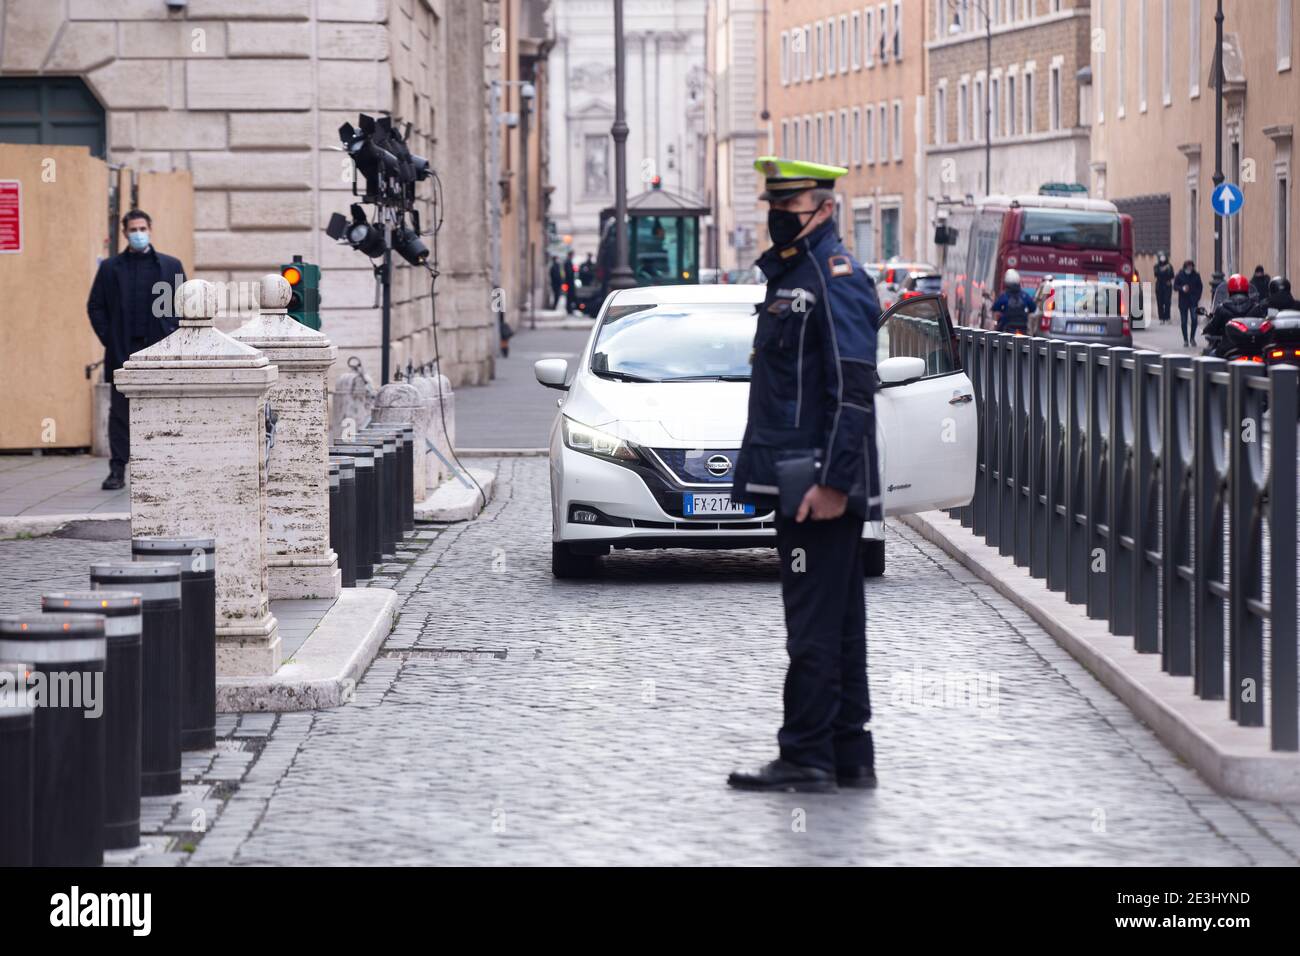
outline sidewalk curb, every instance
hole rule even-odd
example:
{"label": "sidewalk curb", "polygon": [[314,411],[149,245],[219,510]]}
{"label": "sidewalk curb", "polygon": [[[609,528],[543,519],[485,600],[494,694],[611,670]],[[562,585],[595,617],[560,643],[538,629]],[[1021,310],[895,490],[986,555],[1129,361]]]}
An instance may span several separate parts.
{"label": "sidewalk curb", "polygon": [[414,506],[414,518],[416,522],[434,522],[445,523],[465,521],[475,518],[494,496],[496,476],[495,471],[468,467],[469,474],[479,487],[468,487],[456,477],[446,480],[422,502],[416,502]]}
{"label": "sidewalk curb", "polygon": [[1196,769],[1214,789],[1231,796],[1285,803],[1300,803],[1300,754],[1271,752],[1268,728],[1241,728],[1228,718],[1226,701],[1202,701],[1192,693],[1192,677],[1173,677],[1161,671],[1159,654],[1139,654],[1132,648],[1132,638],[1110,634],[1105,621],[1089,619],[1081,607],[1067,603],[1063,594],[1049,591],[1044,584],[941,512],[901,516],[901,521],[938,546],[1029,616],[1152,729],[1163,743]]}
{"label": "sidewalk curb", "polygon": [[63,526],[72,522],[130,520],[130,513],[94,513],[21,516],[0,516],[0,540],[13,539],[23,536],[28,537],[38,537],[48,535],[57,531]]}
{"label": "sidewalk curb", "polygon": [[255,712],[288,712],[338,707],[350,700],[356,683],[376,656],[395,624],[399,608],[398,592],[385,588],[344,588],[337,600],[295,654],[272,677],[226,677],[217,679],[217,713]]}

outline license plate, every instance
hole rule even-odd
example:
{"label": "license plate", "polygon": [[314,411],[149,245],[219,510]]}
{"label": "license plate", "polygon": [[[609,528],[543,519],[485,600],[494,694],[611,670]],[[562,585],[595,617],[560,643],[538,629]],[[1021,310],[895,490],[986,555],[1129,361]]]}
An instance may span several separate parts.
{"label": "license plate", "polygon": [[683,498],[683,512],[685,516],[708,515],[752,515],[756,512],[753,505],[734,502],[729,494],[700,494],[684,493]]}
{"label": "license plate", "polygon": [[1106,327],[1104,323],[1069,323],[1067,326],[1067,332],[1079,334],[1087,334],[1104,335],[1106,332]]}

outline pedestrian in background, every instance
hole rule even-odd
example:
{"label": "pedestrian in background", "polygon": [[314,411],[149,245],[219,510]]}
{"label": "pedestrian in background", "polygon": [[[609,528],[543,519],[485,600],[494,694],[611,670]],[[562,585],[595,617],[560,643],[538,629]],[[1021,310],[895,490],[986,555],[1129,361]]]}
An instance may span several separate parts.
{"label": "pedestrian in background", "polygon": [[784,720],[777,736],[780,757],[755,770],[730,774],[728,785],[745,791],[830,792],[839,786],[866,789],[876,785],[868,687],[862,534],[865,520],[881,520],[881,495],[875,440],[876,326],[881,313],[872,278],[841,244],[835,219],[834,181],[848,169],[762,156],[755,165],[767,178],[761,199],[769,202],[768,228],[773,244],[757,261],[767,279],[766,297],[757,312],[746,428],[734,475],[733,500],[754,504],[758,512],[774,511],[789,662],[784,685]]}
{"label": "pedestrian in background", "polygon": [[572,315],[576,310],[576,271],[574,263],[573,251],[568,251],[564,267],[564,280],[566,284],[566,311]]}
{"label": "pedestrian in background", "polygon": [[1257,301],[1266,301],[1269,293],[1269,285],[1271,278],[1262,265],[1257,265],[1250,281],[1254,296]]}
{"label": "pedestrian in background", "polygon": [[[123,252],[100,263],[87,303],[87,311],[92,328],[105,350],[104,365],[105,382],[113,383],[113,373],[123,365],[130,355],[162,340],[178,327],[173,306],[175,292],[186,279],[179,259],[158,252],[151,243],[151,217],[145,212],[134,208],[123,216],[122,227],[129,245]],[[101,486],[105,491],[123,488],[130,445],[129,400],[112,387],[109,420],[110,472]]]}
{"label": "pedestrian in background", "polygon": [[1202,278],[1196,270],[1194,261],[1188,258],[1176,278],[1182,332],[1185,346],[1192,346],[1195,342],[1197,319],[1197,310],[1203,291]]}
{"label": "pedestrian in background", "polygon": [[548,309],[552,310],[558,307],[563,281],[563,276],[561,266],[558,257],[552,256],[550,262],[549,277],[551,292],[551,297],[548,305]]}
{"label": "pedestrian in background", "polygon": [[1157,258],[1157,263],[1154,270],[1155,288],[1159,320],[1167,325],[1171,320],[1171,312],[1172,298],[1175,276],[1175,270],[1169,261],[1167,252],[1159,251]]}

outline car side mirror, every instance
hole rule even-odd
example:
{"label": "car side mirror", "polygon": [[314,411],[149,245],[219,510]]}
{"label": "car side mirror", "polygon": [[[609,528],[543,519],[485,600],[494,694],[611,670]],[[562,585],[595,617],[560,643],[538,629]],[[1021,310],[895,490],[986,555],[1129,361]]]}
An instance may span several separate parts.
{"label": "car side mirror", "polygon": [[924,378],[926,370],[926,364],[923,358],[907,356],[896,356],[886,359],[880,363],[877,369],[877,373],[884,387],[903,384]]}
{"label": "car side mirror", "polygon": [[568,376],[568,362],[564,359],[551,358],[539,360],[534,363],[534,371],[537,381],[544,386],[561,390],[568,390],[569,386],[565,383]]}

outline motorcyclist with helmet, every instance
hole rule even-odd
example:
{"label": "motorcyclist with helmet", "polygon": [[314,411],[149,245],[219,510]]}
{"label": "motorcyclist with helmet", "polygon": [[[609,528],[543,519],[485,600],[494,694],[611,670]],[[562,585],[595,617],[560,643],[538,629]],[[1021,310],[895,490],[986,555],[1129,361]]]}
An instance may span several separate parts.
{"label": "motorcyclist with helmet", "polygon": [[1300,310],[1300,303],[1292,296],[1290,280],[1286,277],[1280,275],[1272,278],[1269,282],[1267,296],[1258,303],[1257,315],[1263,317],[1283,311]]}
{"label": "motorcyclist with helmet", "polygon": [[1227,278],[1227,297],[1219,304],[1206,324],[1202,333],[1205,338],[1215,340],[1211,354],[1221,354],[1226,327],[1229,321],[1257,317],[1256,312],[1257,303],[1250,294],[1250,282],[1243,274],[1236,273]]}
{"label": "motorcyclist with helmet", "polygon": [[993,303],[991,310],[995,320],[995,332],[1028,332],[1030,316],[1035,312],[1035,299],[1031,294],[1021,288],[1021,281],[1018,271],[1014,269],[1007,269],[1004,275],[1003,290]]}

